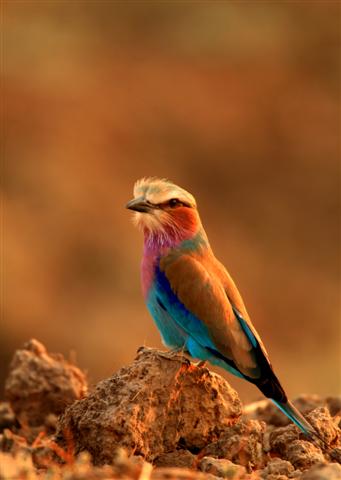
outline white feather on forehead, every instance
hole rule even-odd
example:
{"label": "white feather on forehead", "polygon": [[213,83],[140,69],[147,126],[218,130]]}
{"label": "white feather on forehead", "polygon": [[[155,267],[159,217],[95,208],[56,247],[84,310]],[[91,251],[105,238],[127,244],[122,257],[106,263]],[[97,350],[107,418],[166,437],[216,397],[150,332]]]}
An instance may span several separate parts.
{"label": "white feather on forehead", "polygon": [[150,202],[154,204],[158,204],[166,202],[172,198],[176,198],[181,201],[189,203],[192,206],[196,206],[196,202],[193,196],[188,192],[182,188],[167,180],[154,177],[142,178],[135,183],[134,190],[134,198],[142,197]]}

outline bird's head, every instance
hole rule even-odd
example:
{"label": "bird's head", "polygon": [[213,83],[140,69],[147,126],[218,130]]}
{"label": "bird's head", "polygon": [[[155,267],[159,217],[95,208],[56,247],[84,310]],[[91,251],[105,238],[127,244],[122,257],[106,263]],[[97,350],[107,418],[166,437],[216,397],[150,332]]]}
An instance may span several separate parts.
{"label": "bird's head", "polygon": [[197,210],[195,198],[189,192],[169,181],[164,179],[154,178],[143,178],[136,182],[134,188],[134,198],[125,206],[129,209],[135,212],[134,219],[135,223],[144,233],[146,238],[156,242],[160,245],[174,244],[193,237],[198,233],[201,228],[201,221]]}

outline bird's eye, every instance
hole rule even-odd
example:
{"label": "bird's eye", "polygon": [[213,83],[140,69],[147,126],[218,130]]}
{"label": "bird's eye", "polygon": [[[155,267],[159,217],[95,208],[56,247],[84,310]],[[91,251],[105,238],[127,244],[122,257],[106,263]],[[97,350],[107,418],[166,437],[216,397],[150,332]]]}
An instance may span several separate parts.
{"label": "bird's eye", "polygon": [[181,203],[178,199],[174,198],[169,201],[169,206],[172,208],[174,208],[180,205]]}

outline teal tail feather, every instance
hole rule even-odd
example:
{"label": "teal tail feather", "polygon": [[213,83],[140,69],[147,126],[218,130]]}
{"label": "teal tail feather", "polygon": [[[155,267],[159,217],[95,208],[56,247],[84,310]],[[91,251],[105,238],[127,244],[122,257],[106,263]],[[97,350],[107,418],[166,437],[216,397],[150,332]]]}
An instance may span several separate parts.
{"label": "teal tail feather", "polygon": [[285,402],[281,402],[271,399],[280,410],[300,429],[305,435],[311,439],[316,438],[320,439],[319,435],[314,428],[304,417],[296,408],[290,401]]}
{"label": "teal tail feather", "polygon": [[276,406],[302,431],[308,438],[319,446],[321,446],[315,441],[317,440],[322,443],[322,444],[332,458],[335,458],[338,462],[338,457],[336,453],[332,450],[332,446],[322,438],[320,434],[316,430],[304,417],[296,408],[290,401],[285,402],[281,402],[271,399]]}

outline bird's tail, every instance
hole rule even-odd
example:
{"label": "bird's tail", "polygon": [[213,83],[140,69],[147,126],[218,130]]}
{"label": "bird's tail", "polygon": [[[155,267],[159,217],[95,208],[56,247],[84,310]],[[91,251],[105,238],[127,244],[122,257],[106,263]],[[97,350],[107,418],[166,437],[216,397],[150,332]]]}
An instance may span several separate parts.
{"label": "bird's tail", "polygon": [[309,423],[290,401],[282,402],[272,399],[271,399],[280,410],[300,429],[305,435],[311,439],[317,438],[321,440],[320,436],[313,426]]}
{"label": "bird's tail", "polygon": [[[315,444],[318,439],[322,444],[324,448],[328,453],[330,457],[338,461],[338,456],[331,445],[323,439],[313,426],[309,423],[290,401],[285,402],[281,402],[273,399],[271,399],[280,410]],[[320,445],[317,443],[318,447]]]}

